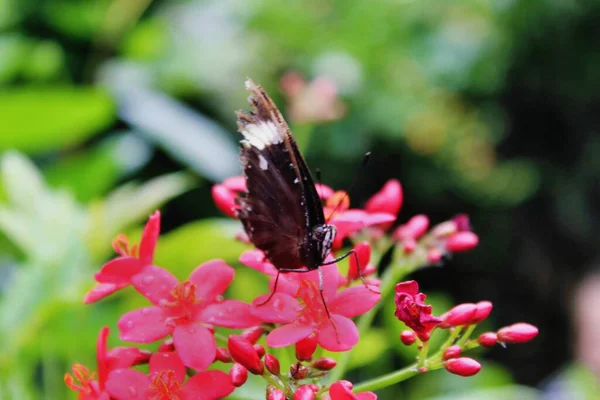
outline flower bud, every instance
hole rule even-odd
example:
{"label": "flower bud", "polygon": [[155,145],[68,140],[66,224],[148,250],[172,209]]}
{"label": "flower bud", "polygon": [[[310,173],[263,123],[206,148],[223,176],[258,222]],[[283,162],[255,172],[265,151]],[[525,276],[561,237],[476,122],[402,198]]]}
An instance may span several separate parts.
{"label": "flower bud", "polygon": [[443,356],[443,360],[447,360],[460,357],[460,356],[462,352],[462,348],[458,345],[453,345],[444,350]]}
{"label": "flower bud", "polygon": [[244,176],[234,176],[224,180],[222,183],[223,186],[232,191],[237,192],[243,192],[247,191],[247,187],[246,180]]}
{"label": "flower bud", "polygon": [[474,233],[469,231],[462,231],[464,232],[459,232],[449,237],[446,241],[446,248],[448,251],[453,253],[458,252],[462,252],[470,250],[479,244],[479,240],[478,236]]}
{"label": "flower bud", "polygon": [[297,380],[301,380],[305,378],[309,375],[310,371],[310,369],[303,365],[299,362],[296,363],[291,365],[290,368],[290,374],[293,379]]}
{"label": "flower bud", "polygon": [[466,377],[474,375],[478,373],[481,369],[481,365],[475,360],[471,358],[467,357],[456,358],[450,359],[444,362],[444,367],[450,372],[457,375]]}
{"label": "flower bud", "polygon": [[239,387],[243,385],[247,380],[248,376],[248,372],[246,368],[236,362],[232,367],[229,372],[229,375],[232,383],[235,387]]}
{"label": "flower bud", "polygon": [[269,372],[275,375],[279,375],[280,371],[280,365],[279,361],[276,357],[271,354],[266,354],[264,360],[265,366]]}
{"label": "flower bud", "polygon": [[256,351],[250,342],[240,336],[234,335],[230,335],[228,339],[228,347],[231,357],[238,363],[244,366],[250,372],[257,375],[261,375],[264,371],[264,367]]}
{"label": "flower bud", "polygon": [[312,363],[313,368],[323,371],[328,371],[334,368],[337,364],[337,363],[334,359],[330,358],[321,358]]}
{"label": "flower bud", "polygon": [[[368,266],[371,254],[371,245],[367,242],[362,242],[358,244],[352,249],[356,252],[357,257],[350,256],[349,260],[348,279],[351,280],[355,280],[359,278],[359,273],[360,271],[364,277],[365,273],[365,268]],[[358,258],[358,266],[356,262],[356,258]]]}
{"label": "flower bud", "polygon": [[477,306],[472,303],[465,303],[457,305],[443,315],[442,316],[442,321],[439,326],[441,328],[446,328],[458,326],[471,324],[473,319],[477,312]]}
{"label": "flower bud", "polygon": [[278,389],[273,386],[269,385],[267,388],[267,394],[266,399],[269,400],[286,400],[286,398],[285,394],[282,390]]}
{"label": "flower bud", "polygon": [[417,239],[424,235],[427,230],[429,226],[429,218],[424,215],[416,215],[411,218],[407,223],[398,227],[393,234],[393,238],[398,241],[403,240],[408,238]]}
{"label": "flower bud", "polygon": [[[372,196],[365,204],[365,210],[370,213],[387,213],[396,216],[401,208],[403,200],[403,194],[402,187],[399,181],[394,179],[391,179],[383,186],[381,190]],[[388,223],[384,230],[392,224]]]}
{"label": "flower bud", "polygon": [[431,248],[427,253],[427,261],[431,264],[436,264],[440,262],[442,258],[442,254],[438,249],[434,248]]}
{"label": "flower bud", "polygon": [[255,344],[264,332],[264,328],[259,326],[255,326],[257,327],[254,327],[243,330],[240,336],[249,341],[251,344]]}
{"label": "flower bud", "polygon": [[411,330],[404,330],[400,335],[400,339],[404,345],[410,346],[411,345],[416,341],[416,334]]}
{"label": "flower bud", "polygon": [[479,344],[484,347],[493,347],[497,342],[497,334],[494,332],[485,332],[479,336],[478,341]]}
{"label": "flower bud", "polygon": [[477,309],[476,313],[471,322],[473,324],[478,324],[485,320],[488,317],[492,310],[493,306],[491,302],[487,301],[481,301],[477,303],[476,304]]}
{"label": "flower bud", "polygon": [[215,358],[216,361],[219,361],[224,363],[228,363],[232,362],[232,358],[227,349],[218,347],[217,350]]}
{"label": "flower bud", "polygon": [[236,194],[221,184],[217,184],[212,187],[212,194],[213,200],[215,204],[219,209],[221,211],[229,217],[236,218],[236,206],[235,202]]}
{"label": "flower bud", "polygon": [[510,344],[511,343],[522,343],[527,342],[533,339],[539,332],[538,328],[530,324],[526,323],[517,323],[512,325],[505,327],[501,329],[497,332],[497,338],[499,342]]}
{"label": "flower bud", "polygon": [[315,351],[317,346],[317,342],[316,337],[308,337],[303,339],[296,343],[295,347],[296,357],[299,361],[310,361]]}
{"label": "flower bud", "polygon": [[316,385],[301,385],[301,386],[297,388],[296,392],[294,394],[293,400],[314,400],[316,397],[314,387]]}
{"label": "flower bud", "polygon": [[259,344],[254,344],[253,347],[260,358],[262,358],[265,354],[265,350],[263,346]]}
{"label": "flower bud", "polygon": [[410,254],[411,253],[415,250],[417,246],[417,242],[413,239],[411,238],[407,238],[402,241],[403,250],[406,254]]}
{"label": "flower bud", "polygon": [[452,220],[456,225],[457,230],[460,231],[472,231],[469,216],[466,214],[457,214]]}

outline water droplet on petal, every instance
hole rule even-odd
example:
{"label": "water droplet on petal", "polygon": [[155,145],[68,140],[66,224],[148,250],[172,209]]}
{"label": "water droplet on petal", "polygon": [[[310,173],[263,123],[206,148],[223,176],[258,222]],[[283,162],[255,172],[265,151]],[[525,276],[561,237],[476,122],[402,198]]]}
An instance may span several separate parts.
{"label": "water droplet on petal", "polygon": [[196,328],[192,326],[191,325],[188,329],[188,331],[191,335],[192,334],[196,332]]}
{"label": "water droplet on petal", "polygon": [[138,393],[136,388],[132,386],[128,386],[130,387],[128,389],[132,397],[137,397],[137,395]]}
{"label": "water droplet on petal", "polygon": [[149,285],[154,281],[154,277],[150,275],[146,275],[148,276],[144,276],[144,278],[142,280],[143,284],[148,285]]}
{"label": "water droplet on petal", "polygon": [[127,321],[126,326],[128,329],[132,329],[134,326],[134,322],[132,320],[128,320],[130,321]]}
{"label": "water droplet on petal", "polygon": [[148,316],[150,314],[151,310],[147,308],[145,308],[141,310],[141,314],[144,316]]}

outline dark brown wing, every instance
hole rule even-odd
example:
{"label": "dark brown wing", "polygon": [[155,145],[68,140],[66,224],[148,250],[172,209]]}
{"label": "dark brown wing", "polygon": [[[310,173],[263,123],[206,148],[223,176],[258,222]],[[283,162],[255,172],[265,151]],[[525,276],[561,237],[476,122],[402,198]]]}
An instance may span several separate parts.
{"label": "dark brown wing", "polygon": [[309,170],[296,145],[288,126],[273,102],[263,89],[249,79],[246,83],[246,88],[250,92],[249,101],[252,108],[249,113],[238,111],[238,129],[245,136],[242,141],[241,160],[247,182],[247,193],[239,199],[239,209],[238,214],[247,234],[254,245],[265,252],[268,259],[279,269],[295,269],[305,266],[310,269],[315,268],[311,239],[313,226],[324,223],[324,216],[317,192]]}

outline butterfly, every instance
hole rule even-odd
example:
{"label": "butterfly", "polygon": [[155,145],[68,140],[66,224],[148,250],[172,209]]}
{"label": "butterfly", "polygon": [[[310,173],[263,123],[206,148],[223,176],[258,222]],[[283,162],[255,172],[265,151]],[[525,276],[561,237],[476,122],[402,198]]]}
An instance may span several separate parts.
{"label": "butterfly", "polygon": [[275,292],[280,273],[318,271],[322,298],[323,277],[320,267],[335,263],[353,254],[358,266],[358,258],[353,250],[339,257],[325,261],[332,248],[336,233],[336,227],[326,222],[321,201],[310,171],[293,137],[290,129],[275,104],[266,92],[249,78],[244,85],[250,94],[248,100],[251,107],[250,112],[236,111],[238,128],[242,136],[240,157],[248,190],[237,199],[237,214],[250,241],[261,250],[278,271],[273,291],[265,303],[267,303]]}

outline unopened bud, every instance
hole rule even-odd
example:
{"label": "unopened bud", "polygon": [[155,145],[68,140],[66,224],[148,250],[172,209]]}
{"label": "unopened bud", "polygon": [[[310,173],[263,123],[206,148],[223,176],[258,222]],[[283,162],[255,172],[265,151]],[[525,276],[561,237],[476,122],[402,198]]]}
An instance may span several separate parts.
{"label": "unopened bud", "polygon": [[215,360],[218,361],[225,363],[229,363],[232,362],[232,358],[227,349],[218,347],[216,353]]}
{"label": "unopened bud", "polygon": [[260,375],[264,372],[264,367],[256,351],[250,342],[240,336],[234,335],[230,335],[228,339],[228,347],[231,357],[238,363],[242,365],[252,373],[256,375]]}
{"label": "unopened bud", "polygon": [[212,187],[212,194],[213,200],[215,204],[223,213],[232,218],[236,218],[236,206],[235,202],[236,194],[220,183]]}
{"label": "unopened bud", "polygon": [[239,335],[250,342],[250,343],[255,344],[264,332],[264,328],[257,326],[258,327],[254,327],[246,329]]}
{"label": "unopened bud", "polygon": [[264,360],[265,366],[269,372],[275,375],[279,375],[280,371],[280,365],[279,361],[276,357],[271,354],[266,354]]}
{"label": "unopened bud", "polygon": [[162,342],[157,351],[160,352],[171,352],[175,351],[174,343],[172,338],[170,338]]}
{"label": "unopened bud", "polygon": [[478,373],[481,369],[481,365],[475,360],[471,358],[467,357],[462,357],[458,358],[450,359],[444,362],[445,369],[452,373],[457,375],[466,377],[474,375]]}
{"label": "unopened bud", "polygon": [[310,361],[316,349],[318,343],[315,337],[308,337],[303,339],[296,343],[295,348],[296,358],[300,361]]}
{"label": "unopened bud", "polygon": [[449,237],[446,241],[446,248],[448,251],[453,253],[458,252],[462,252],[470,250],[479,244],[479,240],[478,236],[474,233],[469,231],[462,231],[464,232],[459,232]]}
{"label": "unopened bud", "polygon": [[427,253],[427,261],[431,264],[436,264],[440,262],[442,258],[442,254],[438,249],[434,248],[431,248]]}
{"label": "unopened bud", "polygon": [[473,319],[477,312],[477,306],[472,303],[465,303],[457,305],[443,315],[442,316],[442,321],[439,326],[441,328],[446,328],[458,326],[471,324]]}
{"label": "unopened bud", "polygon": [[517,323],[512,325],[505,327],[501,329],[497,332],[497,338],[499,342],[510,344],[511,343],[522,343],[527,342],[533,339],[539,332],[538,328],[530,324],[526,323]]}
{"label": "unopened bud", "polygon": [[497,334],[494,332],[485,332],[479,336],[478,341],[479,344],[484,347],[492,347],[497,344]]}
{"label": "unopened bud", "polygon": [[443,356],[443,360],[447,360],[460,357],[460,356],[462,352],[462,348],[458,345],[453,345],[444,350]]}
{"label": "unopened bud", "polygon": [[315,385],[301,385],[296,391],[294,394],[293,400],[314,400],[316,397]]}
{"label": "unopened bud", "polygon": [[478,324],[485,320],[489,315],[492,311],[493,305],[491,302],[487,301],[481,301],[477,303],[476,302],[477,311],[471,323],[474,324]]}
{"label": "unopened bud", "polygon": [[403,344],[408,346],[413,344],[416,340],[416,334],[411,330],[404,330],[400,335],[400,340],[401,340]]}
{"label": "unopened bud", "polygon": [[310,371],[310,369],[298,362],[299,363],[292,364],[290,367],[290,374],[293,379],[297,380],[301,380],[305,378],[309,375]]}
{"label": "unopened bud", "polygon": [[262,358],[265,354],[265,350],[263,346],[259,344],[254,344],[253,347],[260,358]]}
{"label": "unopened bud", "polygon": [[334,359],[330,358],[321,358],[312,363],[313,368],[323,371],[328,371],[334,368],[337,364],[337,363]]}
{"label": "unopened bud", "polygon": [[246,368],[240,364],[236,363],[235,362],[229,372],[229,375],[232,383],[235,387],[239,387],[243,385],[247,380],[248,376],[248,372]]}
{"label": "unopened bud", "polygon": [[273,386],[269,385],[267,388],[267,394],[266,399],[269,400],[286,400],[286,398],[285,394],[282,390],[278,389]]}

